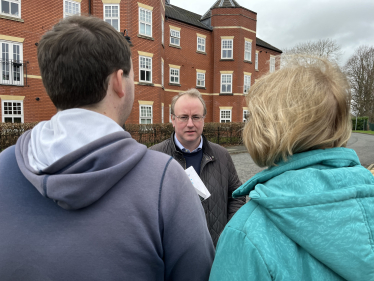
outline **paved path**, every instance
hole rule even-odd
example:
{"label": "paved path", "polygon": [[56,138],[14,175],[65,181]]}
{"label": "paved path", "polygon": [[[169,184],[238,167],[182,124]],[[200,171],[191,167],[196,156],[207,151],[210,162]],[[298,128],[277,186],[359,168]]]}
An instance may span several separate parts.
{"label": "paved path", "polygon": [[[249,154],[244,146],[235,146],[233,147],[227,147],[227,149],[230,153],[238,173],[239,179],[244,183],[254,175],[264,169],[259,167],[254,163]],[[359,158],[362,165],[366,167],[374,163],[374,135],[362,134],[357,133],[353,133],[348,143],[347,147],[355,150]]]}

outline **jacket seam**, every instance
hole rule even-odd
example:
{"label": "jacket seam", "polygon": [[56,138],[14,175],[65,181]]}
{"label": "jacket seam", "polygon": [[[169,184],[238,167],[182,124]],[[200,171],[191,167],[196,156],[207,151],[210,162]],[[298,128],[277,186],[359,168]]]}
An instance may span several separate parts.
{"label": "jacket seam", "polygon": [[371,245],[371,249],[373,253],[374,251],[374,243],[373,238],[371,234],[371,230],[369,225],[368,222],[368,217],[365,209],[363,205],[362,204],[361,199],[356,199],[357,202],[361,210],[363,217],[364,222],[368,233],[369,243]]}
{"label": "jacket seam", "polygon": [[258,249],[248,236],[247,233],[242,231],[229,226],[227,227],[235,231],[237,231],[244,234],[246,240],[248,240],[251,244],[256,250],[256,251],[261,258],[261,260],[265,266],[267,270],[267,274],[268,273],[271,280],[273,280],[273,278],[271,274],[270,273],[269,267],[268,266],[263,257]]}
{"label": "jacket seam", "polygon": [[161,196],[163,184],[164,179],[166,172],[167,169],[170,163],[173,158],[174,157],[170,157],[168,161],[165,166],[162,176],[159,189],[158,207],[158,217],[159,227],[161,224],[161,216],[160,212],[161,204]]}

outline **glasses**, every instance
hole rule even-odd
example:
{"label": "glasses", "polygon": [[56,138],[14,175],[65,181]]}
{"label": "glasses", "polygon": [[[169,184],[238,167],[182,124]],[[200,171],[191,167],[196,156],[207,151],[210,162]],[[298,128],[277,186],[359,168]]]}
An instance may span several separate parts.
{"label": "glasses", "polygon": [[191,118],[194,123],[197,123],[202,121],[205,117],[206,116],[195,115],[190,117],[190,116],[185,115],[179,116],[175,116],[177,115],[173,114],[180,122],[184,123],[189,122],[187,121]]}

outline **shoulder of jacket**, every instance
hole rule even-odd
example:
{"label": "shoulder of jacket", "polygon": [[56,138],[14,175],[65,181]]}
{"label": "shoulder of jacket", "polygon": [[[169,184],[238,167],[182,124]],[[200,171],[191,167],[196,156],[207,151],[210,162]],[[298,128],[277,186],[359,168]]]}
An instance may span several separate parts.
{"label": "shoulder of jacket", "polygon": [[169,138],[161,142],[150,147],[148,148],[151,150],[162,151],[170,145],[171,139]]}

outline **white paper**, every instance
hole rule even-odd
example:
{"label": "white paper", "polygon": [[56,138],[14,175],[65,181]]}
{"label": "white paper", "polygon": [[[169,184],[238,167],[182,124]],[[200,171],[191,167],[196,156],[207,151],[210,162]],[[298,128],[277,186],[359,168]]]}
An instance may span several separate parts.
{"label": "white paper", "polygon": [[199,176],[194,169],[193,166],[191,166],[185,170],[186,173],[190,179],[198,195],[204,200],[210,197],[211,195],[210,193],[202,181]]}

